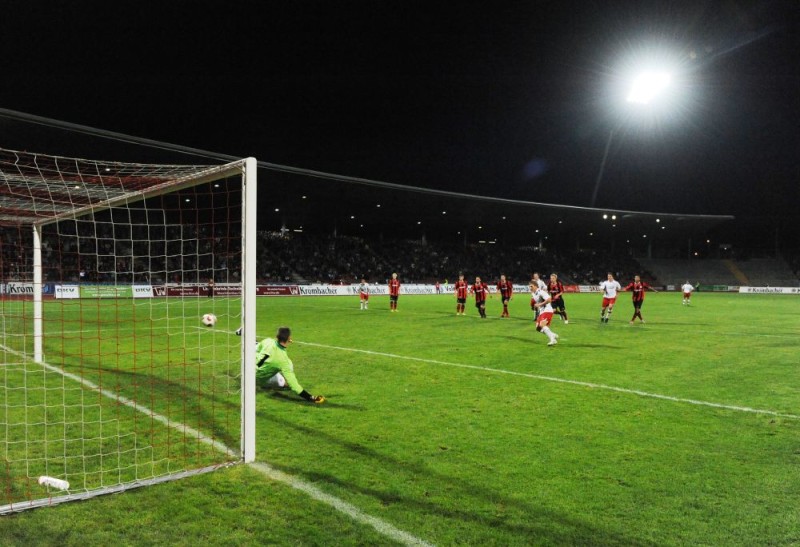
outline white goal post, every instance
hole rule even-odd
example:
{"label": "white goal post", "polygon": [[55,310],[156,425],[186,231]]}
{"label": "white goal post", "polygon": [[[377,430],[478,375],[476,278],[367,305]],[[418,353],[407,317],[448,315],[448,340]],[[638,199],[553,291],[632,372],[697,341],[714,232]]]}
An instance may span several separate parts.
{"label": "white goal post", "polygon": [[[257,161],[251,157],[222,165],[158,165],[89,160],[0,149],[0,453],[0,514],[110,493],[188,476],[255,459],[255,325]],[[205,312],[217,315],[217,325],[207,328],[200,321]]]}

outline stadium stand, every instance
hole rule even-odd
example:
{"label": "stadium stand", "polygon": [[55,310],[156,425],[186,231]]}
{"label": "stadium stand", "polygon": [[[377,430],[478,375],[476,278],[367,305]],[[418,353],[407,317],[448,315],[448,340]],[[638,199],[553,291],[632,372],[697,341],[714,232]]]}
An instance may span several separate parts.
{"label": "stadium stand", "polygon": [[406,282],[431,282],[454,280],[460,272],[469,277],[478,275],[491,281],[503,274],[520,283],[526,283],[532,272],[537,271],[544,277],[555,271],[565,283],[596,284],[612,271],[618,279],[625,280],[639,274],[650,282],[656,281],[637,261],[626,255],[605,254],[591,251],[559,252],[546,252],[533,247],[508,247],[487,244],[451,245],[417,240],[366,240],[350,236],[316,236],[308,234],[281,234],[277,232],[259,232],[260,259],[259,264],[259,279],[269,282],[292,281],[302,283],[352,283],[364,277],[373,282],[385,282],[394,271]]}
{"label": "stadium stand", "polygon": [[800,281],[789,265],[784,260],[776,259],[749,259],[751,260],[737,261],[736,265],[748,280],[750,285],[759,286],[788,287],[800,286]]}
{"label": "stadium stand", "polygon": [[651,272],[664,285],[679,285],[688,280],[693,284],[737,286],[741,285],[768,286],[796,286],[800,283],[797,276],[785,261],[778,259],[725,260],[713,259],[687,260],[667,259],[640,259],[642,266]]}
{"label": "stadium stand", "polygon": [[[353,283],[365,277],[372,282],[383,283],[396,271],[404,282],[432,283],[453,280],[462,272],[469,278],[478,275],[491,282],[503,274],[517,283],[526,283],[535,270],[545,277],[554,271],[567,284],[598,284],[610,270],[620,282],[626,282],[637,274],[653,285],[678,285],[687,280],[695,284],[716,285],[799,286],[800,259],[796,259],[794,267],[782,259],[743,259],[735,260],[703,259],[636,259],[626,254],[613,254],[590,250],[572,251],[547,251],[531,246],[508,246],[485,244],[449,244],[418,240],[367,240],[359,237],[259,231],[257,277],[261,283]],[[199,234],[199,244],[181,260],[196,261],[202,268],[202,276],[196,279],[176,278],[177,272],[197,271],[196,263],[177,264],[157,242],[151,242],[143,259],[136,247],[153,234],[146,226],[135,226],[124,240],[114,239],[112,224],[97,224],[99,232],[83,233],[81,225],[65,223],[61,228],[58,249],[45,239],[43,247],[45,281],[130,282],[160,283],[167,282],[202,283],[215,272],[237,272],[240,265],[229,261],[224,252],[212,251],[224,247],[223,240],[239,234]],[[26,281],[30,271],[29,258],[19,250],[30,244],[28,232],[9,231],[0,249],[4,281]],[[165,238],[169,240],[190,229],[179,225],[166,226]],[[84,255],[79,265],[76,249],[95,245],[99,253]]]}

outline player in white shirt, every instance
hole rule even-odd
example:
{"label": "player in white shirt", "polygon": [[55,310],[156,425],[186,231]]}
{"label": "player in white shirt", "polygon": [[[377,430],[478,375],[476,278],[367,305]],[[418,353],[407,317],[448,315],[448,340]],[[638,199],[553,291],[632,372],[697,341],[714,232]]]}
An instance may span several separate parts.
{"label": "player in white shirt", "polygon": [[607,280],[600,283],[599,287],[603,292],[603,297],[601,313],[601,322],[608,323],[611,314],[616,300],[617,291],[623,290],[621,286],[614,278],[613,273],[608,273]]}
{"label": "player in white shirt", "polygon": [[369,286],[363,277],[359,286],[360,306],[360,310],[368,310],[369,291],[370,293]]}
{"label": "player in white shirt", "polygon": [[533,305],[538,313],[536,320],[537,325],[536,330],[547,336],[549,340],[548,346],[553,346],[557,344],[558,334],[552,332],[549,327],[554,311],[551,304],[551,298],[548,292],[543,288],[537,287],[533,294]]}
{"label": "player in white shirt", "polygon": [[547,287],[546,283],[540,279],[538,272],[533,272],[531,280],[529,284],[529,289],[532,295],[531,300],[531,308],[534,313],[534,321],[536,322],[538,318],[540,310],[535,305],[536,301],[534,295],[538,289],[542,289],[546,291]]}
{"label": "player in white shirt", "polygon": [[691,294],[694,289],[694,287],[690,284],[688,279],[685,284],[681,287],[683,294],[683,300],[682,305],[690,305]]}

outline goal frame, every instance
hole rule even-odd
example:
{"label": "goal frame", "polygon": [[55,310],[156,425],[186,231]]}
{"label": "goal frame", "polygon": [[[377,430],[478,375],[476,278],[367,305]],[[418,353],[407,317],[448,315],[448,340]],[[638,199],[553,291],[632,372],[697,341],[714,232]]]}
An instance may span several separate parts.
{"label": "goal frame", "polygon": [[[240,386],[240,454],[239,463],[249,463],[255,461],[256,400],[255,354],[252,350],[256,343],[256,269],[257,211],[257,160],[251,156],[240,160],[217,166],[212,166],[198,174],[175,178],[162,182],[143,191],[128,192],[123,195],[27,223],[33,231],[31,264],[32,268],[32,361],[45,366],[44,355],[43,278],[42,231],[45,226],[65,220],[74,220],[84,215],[93,214],[116,207],[132,204],[151,198],[226,178],[241,177],[241,272],[241,316],[242,320]],[[142,486],[166,482],[219,469],[218,465],[182,471],[129,483],[107,486],[101,489],[31,500],[0,506],[0,515],[80,499],[86,499],[109,493],[115,493]],[[24,228],[25,221],[19,224]]]}

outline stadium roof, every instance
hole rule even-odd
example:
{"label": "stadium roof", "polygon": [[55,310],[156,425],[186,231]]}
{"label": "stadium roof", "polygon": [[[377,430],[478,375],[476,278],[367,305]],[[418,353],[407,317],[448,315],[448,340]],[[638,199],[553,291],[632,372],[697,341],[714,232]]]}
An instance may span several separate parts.
{"label": "stadium roof", "polygon": [[333,231],[353,235],[390,235],[452,239],[459,239],[538,244],[540,240],[567,237],[587,242],[589,238],[651,238],[674,241],[702,235],[735,217],[727,215],[698,215],[591,208],[515,200],[404,186],[260,163],[259,193],[268,193],[267,206],[260,209],[259,227],[274,230]]}
{"label": "stadium roof", "polygon": [[[259,228],[265,230],[282,230],[373,236],[453,239],[473,242],[484,241],[510,242],[516,244],[551,244],[554,240],[571,244],[589,244],[592,239],[625,242],[636,239],[674,243],[701,236],[733,219],[731,215],[704,215],[594,208],[524,201],[408,186],[299,168],[259,161]],[[234,156],[138,137],[0,108],[0,115],[9,130],[6,135],[16,134],[24,143],[32,129],[46,127],[62,137],[53,139],[59,149],[45,152],[60,154],[64,151],[85,157],[94,154],[123,160],[173,163],[186,156],[228,162],[240,159]]]}

